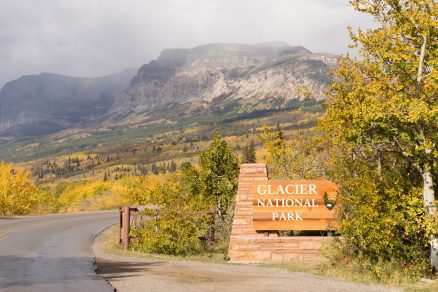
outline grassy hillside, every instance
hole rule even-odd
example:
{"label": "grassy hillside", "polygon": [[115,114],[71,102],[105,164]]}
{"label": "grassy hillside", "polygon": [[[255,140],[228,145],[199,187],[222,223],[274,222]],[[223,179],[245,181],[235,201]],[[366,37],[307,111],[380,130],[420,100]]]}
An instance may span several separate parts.
{"label": "grassy hillside", "polygon": [[120,178],[129,174],[141,176],[152,172],[153,164],[157,166],[159,172],[169,171],[173,163],[178,169],[183,161],[195,162],[199,153],[208,147],[215,131],[219,132],[229,143],[237,154],[252,138],[256,143],[259,161],[263,161],[264,157],[256,134],[260,132],[263,124],[272,125],[280,123],[286,134],[305,130],[314,126],[323,109],[320,103],[313,104],[307,103],[293,109],[279,110],[270,110],[248,113],[232,113],[217,115],[200,115],[182,118],[162,119],[147,123],[98,129],[78,129],[66,131],[53,135],[35,139],[27,139],[0,144],[0,159],[21,164],[31,169],[34,176],[42,183],[47,183],[64,181],[93,180],[112,180]]}

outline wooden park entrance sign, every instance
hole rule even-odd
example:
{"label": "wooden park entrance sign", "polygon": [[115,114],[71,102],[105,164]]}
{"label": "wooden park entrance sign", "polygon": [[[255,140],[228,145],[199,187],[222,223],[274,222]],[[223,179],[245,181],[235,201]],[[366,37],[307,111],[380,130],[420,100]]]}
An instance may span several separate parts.
{"label": "wooden park entrance sign", "polygon": [[253,186],[253,223],[255,230],[267,231],[270,230],[331,230],[335,229],[334,208],[336,204],[337,188],[335,184],[326,180],[315,180],[295,181],[254,181]]}
{"label": "wooden park entrance sign", "polygon": [[293,259],[298,260],[314,260],[319,258],[319,253],[322,243],[333,238],[326,236],[278,236],[277,231],[308,230],[334,230],[338,227],[335,218],[337,191],[337,187],[333,182],[325,180],[268,180],[266,164],[241,164],[239,183],[229,249],[230,262],[250,262],[281,261]]}

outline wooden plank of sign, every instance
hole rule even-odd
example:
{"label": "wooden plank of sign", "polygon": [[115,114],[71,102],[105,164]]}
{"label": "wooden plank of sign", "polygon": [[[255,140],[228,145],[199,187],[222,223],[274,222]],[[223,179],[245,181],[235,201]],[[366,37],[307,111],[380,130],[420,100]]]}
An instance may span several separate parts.
{"label": "wooden plank of sign", "polygon": [[[325,211],[323,210],[319,210],[321,211],[309,212],[302,212],[301,217],[304,219],[335,219],[334,212],[329,210]],[[276,210],[268,212],[257,212],[257,219],[261,221],[272,221],[272,213],[280,213]],[[297,212],[301,212],[302,211],[286,211],[295,213]]]}
{"label": "wooden plank of sign", "polygon": [[[326,180],[271,180],[267,181],[255,181],[253,185],[253,224],[255,229],[260,231],[275,230],[332,230],[337,228],[337,223],[335,217],[335,213],[339,206],[339,203],[334,209],[329,210],[325,204],[324,199],[324,192],[331,193],[336,192],[337,187],[333,182]],[[282,204],[282,200],[288,199],[309,200],[307,205],[300,206],[296,204],[288,207]],[[284,192],[287,185],[299,185],[298,188],[292,186],[287,189],[292,194],[282,194],[281,189],[279,194],[276,193],[278,188],[280,184]],[[280,220],[282,212],[287,219],[293,220]],[[266,202],[271,198],[272,206]],[[268,185],[271,192],[269,194],[267,185]],[[288,213],[292,213],[288,219]],[[259,189],[260,184],[264,186]],[[305,194],[294,194],[297,192]],[[278,199],[278,206],[275,200]],[[301,185],[308,186],[302,188]],[[259,193],[259,190],[263,193]]]}

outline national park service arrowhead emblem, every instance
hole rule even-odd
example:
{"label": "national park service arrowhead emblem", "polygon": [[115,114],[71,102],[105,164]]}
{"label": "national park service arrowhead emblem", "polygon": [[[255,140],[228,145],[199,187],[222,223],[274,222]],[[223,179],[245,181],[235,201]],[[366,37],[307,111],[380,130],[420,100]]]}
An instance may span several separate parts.
{"label": "national park service arrowhead emblem", "polygon": [[332,210],[335,207],[336,203],[337,196],[337,192],[336,190],[332,190],[334,191],[324,192],[324,202],[328,210]]}

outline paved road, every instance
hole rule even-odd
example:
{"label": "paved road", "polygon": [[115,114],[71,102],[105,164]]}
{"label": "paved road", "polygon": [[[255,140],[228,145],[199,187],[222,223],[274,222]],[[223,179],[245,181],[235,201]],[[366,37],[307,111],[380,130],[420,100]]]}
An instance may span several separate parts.
{"label": "paved road", "polygon": [[96,233],[104,227],[118,221],[117,212],[104,212],[81,213],[62,215],[34,216],[7,218],[0,218],[0,291],[113,291],[112,287],[96,274],[91,246]]}

